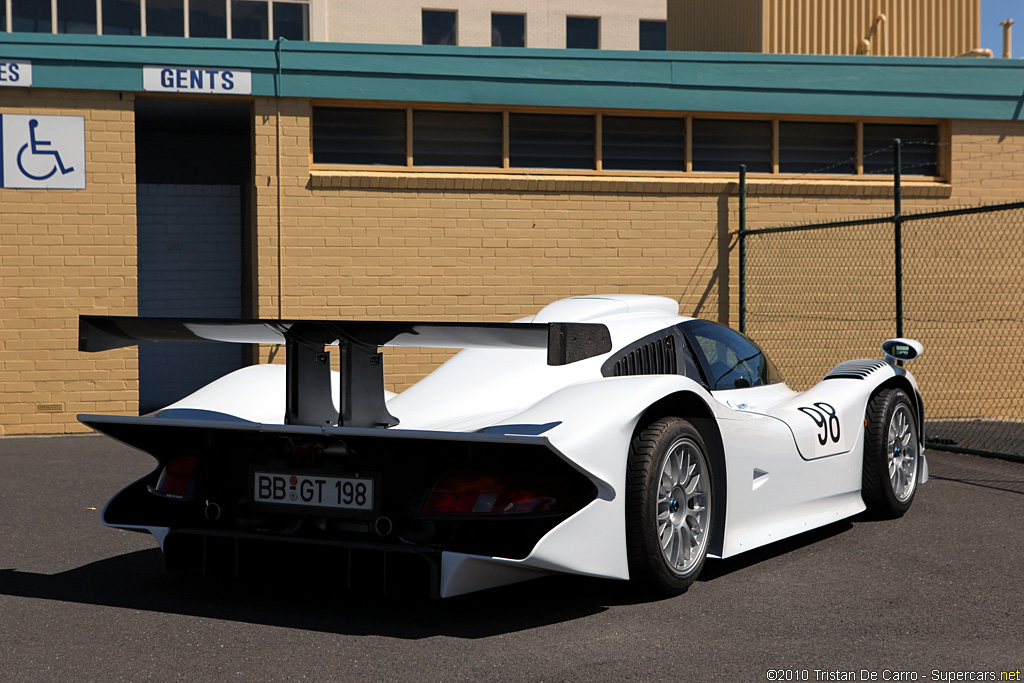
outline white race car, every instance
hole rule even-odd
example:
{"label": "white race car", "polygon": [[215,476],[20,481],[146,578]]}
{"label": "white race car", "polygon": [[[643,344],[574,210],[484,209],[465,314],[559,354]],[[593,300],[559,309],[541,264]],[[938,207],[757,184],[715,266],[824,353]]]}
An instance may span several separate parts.
{"label": "white race car", "polygon": [[[80,350],[100,351],[152,341],[181,340],[286,344],[287,365],[256,365],[237,370],[154,414],[140,417],[81,415],[82,423],[154,456],[155,471],[116,494],[103,511],[105,525],[153,533],[170,569],[196,569],[231,575],[268,574],[287,566],[340,587],[369,587],[389,591],[425,590],[445,598],[555,572],[629,580],[645,590],[666,594],[682,593],[696,579],[707,557],[724,558],[863,512],[887,518],[904,514],[928,474],[923,448],[923,405],[915,379],[900,366],[923,351],[914,340],[895,339],[884,342],[885,360],[843,361],[807,392],[789,390],[763,352],[751,340],[720,324],[680,316],[672,299],[637,295],[583,296],[554,302],[529,319],[510,323],[195,320],[86,316],[80,319]],[[382,346],[405,346],[465,349],[398,396],[385,391]],[[339,372],[331,370],[330,345],[340,346]]]}

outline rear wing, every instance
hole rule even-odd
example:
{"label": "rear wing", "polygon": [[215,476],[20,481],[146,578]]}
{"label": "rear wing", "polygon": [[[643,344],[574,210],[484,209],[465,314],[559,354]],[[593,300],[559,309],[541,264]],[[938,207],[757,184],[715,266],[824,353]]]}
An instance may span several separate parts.
{"label": "rear wing", "polygon": [[[79,351],[96,352],[160,341],[221,342],[286,345],[286,423],[315,426],[388,427],[399,423],[387,410],[385,403],[382,347],[546,349],[548,365],[565,365],[612,351],[610,333],[605,325],[584,323],[471,323],[447,322],[197,319],[82,315],[79,322]],[[335,411],[331,393],[330,353],[325,346],[340,346],[341,387],[339,401],[340,413]]]}

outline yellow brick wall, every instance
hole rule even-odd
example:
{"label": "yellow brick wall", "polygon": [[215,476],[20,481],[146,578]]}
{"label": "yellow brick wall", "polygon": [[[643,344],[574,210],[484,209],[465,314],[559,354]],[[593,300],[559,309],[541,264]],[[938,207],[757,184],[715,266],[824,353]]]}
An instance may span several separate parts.
{"label": "yellow brick wall", "polygon": [[0,89],[0,113],[84,116],[86,141],[86,190],[0,189],[0,435],[87,431],[73,417],[80,412],[132,413],[137,410],[137,357],[134,349],[84,355],[77,351],[78,313],[136,314],[135,162],[133,96],[105,93],[5,88]]}
{"label": "yellow brick wall", "polygon": [[[259,317],[400,319],[507,320],[527,316],[560,297],[607,292],[646,293],[677,298],[682,312],[738,325],[737,196],[734,178],[694,176],[674,179],[458,173],[434,174],[310,170],[308,101],[254,98],[255,298]],[[51,433],[82,430],[73,417],[78,412],[134,413],[137,409],[137,363],[134,349],[81,355],[76,346],[77,315],[83,312],[132,315],[136,310],[134,149],[132,99],[114,94],[0,90],[0,112],[80,115],[86,117],[88,189],[80,191],[0,190],[0,377],[5,391],[0,406],[0,428],[4,434]],[[1024,168],[1024,123],[962,121],[951,124],[952,184],[907,182],[903,209],[910,211],[1018,200]],[[751,177],[748,217],[751,228],[889,213],[893,205],[888,182]],[[448,355],[446,351],[388,350],[388,387],[403,390]],[[259,359],[283,362],[283,350],[265,346]],[[865,262],[876,265],[881,257],[864,251]],[[936,273],[936,292],[949,284]],[[845,357],[863,352],[842,347]]]}
{"label": "yellow brick wall", "polygon": [[[554,177],[493,180],[483,175],[394,176],[394,184],[360,176],[310,179],[307,102],[288,102],[282,112],[282,217],[280,250],[283,297],[278,302],[278,251],[275,102],[258,99],[256,113],[260,315],[292,317],[479,320],[500,321],[531,315],[549,302],[567,296],[611,292],[658,294],[678,298],[684,311],[725,319],[735,293],[723,255],[728,253],[729,213],[736,201],[701,191],[724,182],[685,183],[685,196],[667,195],[649,180],[615,182]],[[396,391],[406,387],[446,353],[389,350],[388,386]],[[266,349],[263,359],[278,352]]]}
{"label": "yellow brick wall", "polygon": [[[730,179],[589,178],[580,176],[410,173],[369,171],[309,171],[308,103],[296,100],[282,105],[280,261],[278,249],[275,103],[268,99],[257,102],[257,172],[259,227],[259,314],[286,317],[509,320],[534,313],[545,304],[562,297],[605,292],[644,293],[676,297],[682,312],[738,325],[737,184]],[[1024,123],[957,122],[952,126],[953,185],[907,179],[903,207],[908,212],[1020,199],[1019,179],[1001,176],[1024,171]],[[750,178],[749,227],[766,227],[892,213],[891,182],[760,177]],[[410,385],[449,354],[436,351],[388,350],[388,387],[398,391]],[[864,286],[881,278],[878,258],[888,257],[885,273],[892,273],[891,255],[864,251]],[[842,357],[878,354],[841,338],[819,340]],[[840,293],[856,299],[860,286],[846,283]],[[261,359],[283,360],[280,350],[264,349]],[[892,336],[889,322],[879,322],[876,337]],[[857,234],[848,236],[857,250]],[[278,300],[278,267],[282,285]]]}

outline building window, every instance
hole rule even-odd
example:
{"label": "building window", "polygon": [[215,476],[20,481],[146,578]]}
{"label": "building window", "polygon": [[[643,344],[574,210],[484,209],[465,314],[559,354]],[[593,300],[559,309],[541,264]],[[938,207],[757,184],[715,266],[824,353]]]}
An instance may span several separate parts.
{"label": "building window", "polygon": [[231,0],[231,9],[232,17],[231,24],[232,38],[241,39],[269,39],[269,10],[266,1],[242,0]]}
{"label": "building window", "polygon": [[43,0],[11,0],[11,11],[12,31],[19,32],[52,33],[51,12],[51,3]]}
{"label": "building window", "polygon": [[491,13],[491,43],[493,47],[525,47],[525,15],[519,14]]}
{"label": "building window", "polygon": [[[469,111],[354,108],[314,106],[312,121],[313,163],[432,168],[529,169],[576,170],[595,173],[642,172],[662,174],[703,173],[736,174],[743,163],[750,173],[844,176],[893,173],[892,138],[902,138],[904,173],[938,177],[939,126],[934,124],[883,124],[827,121],[820,122],[691,118],[684,116],[631,116],[598,114],[525,113],[505,111]],[[865,152],[863,163],[855,156],[862,146]]]}
{"label": "building window", "polygon": [[779,128],[779,170],[783,173],[794,173],[849,174],[856,173],[856,125],[852,123],[781,122]]}
{"label": "building window", "polygon": [[406,110],[314,107],[312,119],[313,163],[324,164],[388,165],[406,166]]}
{"label": "building window", "polygon": [[893,174],[895,166],[893,147],[894,139],[901,139],[901,174],[911,175],[939,176],[937,149],[939,143],[938,126],[932,125],[881,124],[864,124],[863,141],[863,171],[867,174]]}
{"label": "building window", "polygon": [[666,21],[646,20],[639,20],[639,50],[650,50],[665,51],[667,48],[667,40]]}
{"label": "building window", "polygon": [[106,35],[141,35],[141,6],[138,0],[102,0],[102,32]]}
{"label": "building window", "polygon": [[609,170],[647,170],[685,172],[685,120],[680,118],[602,116],[602,167]]}
{"label": "building window", "polygon": [[79,0],[58,0],[57,7],[57,32],[67,34],[97,34],[96,11],[96,4],[91,2],[83,2]]}
{"label": "building window", "polygon": [[600,45],[600,19],[596,17],[577,17],[567,16],[566,21],[566,47],[574,49],[598,49]]}
{"label": "building window", "polygon": [[[55,29],[58,34],[88,34],[231,38],[308,40],[310,28],[309,0],[0,0],[0,31],[52,33]],[[8,10],[12,20],[7,26]],[[228,16],[232,18],[229,27]]]}
{"label": "building window", "polygon": [[704,119],[693,120],[692,140],[692,162],[694,171],[738,173],[739,164],[745,164],[749,173],[770,173],[772,169],[772,138],[771,123],[767,121],[747,121]]}
{"label": "building window", "polygon": [[305,3],[283,2],[273,2],[273,39],[282,38],[289,40],[306,40],[309,34],[309,6]]}
{"label": "building window", "polygon": [[170,36],[181,37],[185,35],[184,29],[185,23],[184,0],[146,0],[146,35],[151,36]]}
{"label": "building window", "polygon": [[518,114],[509,114],[509,163],[511,167],[528,168],[595,169],[595,135],[596,129],[594,116],[578,115]]}
{"label": "building window", "polygon": [[414,111],[413,116],[413,164],[418,166],[489,167],[501,167],[503,156],[502,150],[503,138],[502,117],[500,113],[482,112]]}
{"label": "building window", "polygon": [[422,45],[457,45],[457,15],[456,11],[422,10]]}
{"label": "building window", "polygon": [[189,37],[206,38],[227,38],[227,17],[225,0],[190,0],[189,7]]}

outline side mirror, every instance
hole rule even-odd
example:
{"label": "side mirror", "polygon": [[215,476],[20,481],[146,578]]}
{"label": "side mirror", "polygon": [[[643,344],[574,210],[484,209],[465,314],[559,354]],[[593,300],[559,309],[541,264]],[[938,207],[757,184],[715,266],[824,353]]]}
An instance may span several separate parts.
{"label": "side mirror", "polygon": [[885,355],[886,362],[893,364],[897,361],[908,361],[918,358],[923,352],[923,345],[916,340],[905,338],[888,339],[883,343],[881,347]]}

